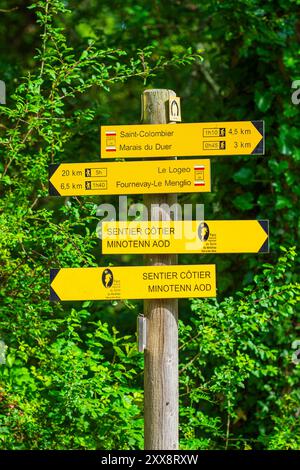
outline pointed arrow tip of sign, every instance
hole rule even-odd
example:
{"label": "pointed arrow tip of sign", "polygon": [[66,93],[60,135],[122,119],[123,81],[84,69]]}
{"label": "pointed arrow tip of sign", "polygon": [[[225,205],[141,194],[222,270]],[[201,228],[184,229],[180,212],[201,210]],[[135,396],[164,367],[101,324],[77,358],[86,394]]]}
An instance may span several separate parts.
{"label": "pointed arrow tip of sign", "polygon": [[60,196],[60,194],[52,183],[51,180],[52,177],[58,168],[59,168],[60,164],[53,164],[49,165],[49,195],[52,196]]}
{"label": "pointed arrow tip of sign", "polygon": [[269,220],[258,220],[259,223],[262,228],[265,232],[268,237],[269,235]]}
{"label": "pointed arrow tip of sign", "polygon": [[261,135],[263,138],[264,136],[264,121],[251,121],[254,126]]}
{"label": "pointed arrow tip of sign", "polygon": [[55,269],[50,269],[50,283],[52,283],[56,277],[60,270],[59,268],[53,268]]}
{"label": "pointed arrow tip of sign", "polygon": [[61,270],[59,269],[51,269],[50,272],[50,301],[56,301],[56,302],[61,300],[54,290],[51,285],[54,280],[59,272]]}
{"label": "pointed arrow tip of sign", "polygon": [[258,252],[263,253],[268,253],[269,251],[269,221],[267,220],[259,220],[258,222],[264,231],[266,235],[266,238],[259,250]]}
{"label": "pointed arrow tip of sign", "polygon": [[59,302],[61,300],[53,289],[54,288],[50,287],[50,301],[53,302]]}
{"label": "pointed arrow tip of sign", "polygon": [[60,164],[50,164],[48,168],[49,172],[49,179],[51,178],[58,168],[59,168]]}
{"label": "pointed arrow tip of sign", "polygon": [[251,153],[252,154],[259,154],[263,155],[265,153],[264,130],[264,121],[251,121],[253,125],[259,133],[261,135],[261,139]]}

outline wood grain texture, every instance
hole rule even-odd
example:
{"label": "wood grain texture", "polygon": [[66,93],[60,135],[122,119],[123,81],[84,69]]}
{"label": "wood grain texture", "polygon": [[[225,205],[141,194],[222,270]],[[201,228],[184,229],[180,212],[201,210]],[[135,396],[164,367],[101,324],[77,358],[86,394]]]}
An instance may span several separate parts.
{"label": "wood grain texture", "polygon": [[[145,419],[144,430],[145,442],[143,447],[147,450],[178,450],[178,299],[156,299],[144,301],[144,314],[147,319],[147,346],[145,352],[144,392],[144,415]],[[164,124],[168,122],[168,102],[169,98],[176,95],[174,91],[162,89],[153,89],[144,91],[142,98],[142,122],[148,124]],[[144,195],[144,202],[148,209],[150,218],[150,209],[152,204],[166,204],[170,206],[177,202],[177,194]],[[145,256],[145,265],[166,265],[177,264],[177,255],[169,255],[158,254]],[[169,220],[170,212],[162,210],[156,213],[152,220]],[[176,220],[176,215],[170,218]]]}

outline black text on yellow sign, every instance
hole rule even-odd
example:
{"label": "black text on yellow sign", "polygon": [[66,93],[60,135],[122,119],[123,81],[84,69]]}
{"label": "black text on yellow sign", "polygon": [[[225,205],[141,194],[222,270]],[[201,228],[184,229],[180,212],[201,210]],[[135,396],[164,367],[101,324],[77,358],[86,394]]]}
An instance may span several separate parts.
{"label": "black text on yellow sign", "polygon": [[165,254],[188,253],[256,253],[269,251],[269,222],[265,220],[223,220],[213,221],[192,221],[136,222],[102,222],[102,250],[104,254],[122,254],[126,253],[139,254],[165,253]]}
{"label": "black text on yellow sign", "polygon": [[115,126],[101,126],[101,158],[143,158],[181,156],[208,156],[264,154],[264,121],[238,121],[236,122],[184,123],[173,126],[166,124],[159,124]]}
{"label": "black text on yellow sign", "polygon": [[55,301],[107,300],[138,299],[203,297],[216,297],[216,278],[215,265],[195,265],[171,266],[148,266],[126,267],[86,268],[70,268],[52,269],[50,275],[51,286],[50,291],[50,300]]}
{"label": "black text on yellow sign", "polygon": [[210,192],[210,160],[183,160],[132,162],[121,162],[65,163],[49,166],[49,194],[53,196],[109,195],[159,193]]}

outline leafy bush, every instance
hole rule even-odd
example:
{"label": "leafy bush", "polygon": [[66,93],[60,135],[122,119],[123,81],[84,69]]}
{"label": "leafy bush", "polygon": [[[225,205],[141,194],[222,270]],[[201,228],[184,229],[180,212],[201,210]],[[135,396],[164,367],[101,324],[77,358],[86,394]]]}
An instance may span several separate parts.
{"label": "leafy bush", "polygon": [[197,299],[192,300],[192,315],[188,325],[181,325],[181,353],[182,357],[181,382],[185,390],[182,396],[183,416],[189,421],[181,426],[184,437],[183,444],[189,448],[196,446],[204,447],[219,448],[263,448],[298,449],[300,442],[299,414],[300,392],[299,387],[300,367],[292,362],[292,344],[299,334],[299,316],[300,284],[292,281],[293,266],[296,253],[294,249],[287,250],[283,249],[283,254],[275,266],[267,264],[263,265],[263,272],[255,277],[253,286],[248,287],[234,297],[227,298],[220,302],[205,301]]}
{"label": "leafy bush", "polygon": [[[85,309],[78,311],[73,309],[67,317],[56,323],[56,328],[48,328],[48,337],[43,337],[42,343],[31,347],[24,342],[17,348],[9,347],[5,366],[1,366],[0,436],[1,448],[10,449],[109,449],[116,448],[125,449],[142,447],[143,435],[141,431],[142,425],[142,390],[137,384],[142,365],[135,346],[128,336],[120,338],[116,330],[110,331],[106,323],[91,321],[89,312]],[[56,330],[54,339],[49,335]]]}
{"label": "leafy bush", "polygon": [[[186,323],[180,322],[180,397],[181,447],[185,449],[260,448],[299,449],[299,382],[300,368],[291,362],[292,353],[291,344],[298,334],[293,326],[297,324],[295,307],[300,297],[300,286],[288,279],[296,252],[292,249],[282,256],[276,266],[265,265],[261,274],[256,277],[255,284],[233,298],[228,298],[220,302],[209,300],[193,300],[190,321]],[[135,449],[143,447],[143,394],[142,390],[143,362],[132,337],[119,335],[116,329],[100,321],[92,321],[89,309],[91,303],[87,301],[81,310],[72,309],[64,318],[44,321],[36,318],[34,335],[20,330],[14,343],[8,336],[8,351],[6,365],[0,366],[0,415],[1,419],[0,436],[1,447],[7,449]]]}

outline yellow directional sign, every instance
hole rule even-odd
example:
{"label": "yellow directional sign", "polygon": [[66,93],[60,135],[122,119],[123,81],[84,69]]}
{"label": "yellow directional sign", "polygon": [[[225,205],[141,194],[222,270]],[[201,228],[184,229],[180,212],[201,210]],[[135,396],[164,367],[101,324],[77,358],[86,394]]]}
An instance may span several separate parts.
{"label": "yellow directional sign", "polygon": [[242,121],[240,122],[219,122],[197,123],[186,123],[174,125],[166,124],[160,124],[113,126],[101,126],[101,158],[142,158],[181,156],[241,155],[264,154],[264,126],[263,121]]}
{"label": "yellow directional sign", "polygon": [[204,221],[174,221],[152,222],[147,221],[141,222],[102,222],[102,250],[104,254],[139,253],[163,253],[167,254],[186,253],[253,253],[269,251],[269,223],[265,220],[241,220],[231,221],[223,220],[213,221],[208,220]]}
{"label": "yellow directional sign", "polygon": [[167,266],[148,266],[126,267],[86,268],[70,268],[52,269],[50,275],[51,284],[50,293],[50,300],[57,301],[104,300],[139,299],[168,298],[211,297],[216,297],[216,280],[215,265],[190,265],[180,266],[171,265]]}
{"label": "yellow directional sign", "polygon": [[60,196],[103,195],[163,193],[210,192],[210,160],[181,160],[134,162],[108,162],[78,163],[65,163],[49,166],[49,195]]}

